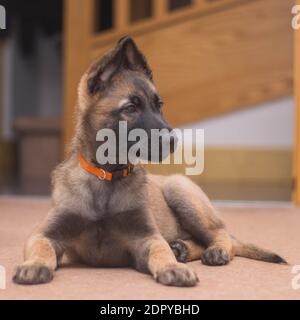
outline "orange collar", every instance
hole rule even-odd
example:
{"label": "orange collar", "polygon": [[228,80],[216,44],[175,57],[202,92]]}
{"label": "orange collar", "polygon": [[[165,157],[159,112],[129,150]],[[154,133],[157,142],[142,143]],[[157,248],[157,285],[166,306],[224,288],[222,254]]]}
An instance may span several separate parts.
{"label": "orange collar", "polygon": [[126,177],[133,171],[134,167],[134,166],[130,164],[125,168],[122,170],[114,172],[113,173],[100,168],[98,168],[94,166],[89,163],[83,158],[81,154],[79,154],[78,157],[79,162],[82,168],[86,171],[94,175],[100,179],[101,180],[112,181],[113,177],[116,175],[118,175],[122,177]]}

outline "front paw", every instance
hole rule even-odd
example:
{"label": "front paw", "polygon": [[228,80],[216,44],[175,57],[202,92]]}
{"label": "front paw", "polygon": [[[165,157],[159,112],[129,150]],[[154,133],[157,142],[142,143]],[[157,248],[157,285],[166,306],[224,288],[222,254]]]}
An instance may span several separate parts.
{"label": "front paw", "polygon": [[197,275],[194,271],[189,269],[186,265],[181,263],[176,263],[178,264],[173,264],[166,267],[162,270],[157,273],[156,277],[156,281],[164,285],[170,286],[187,287],[195,286],[199,280]]}
{"label": "front paw", "polygon": [[13,281],[18,284],[39,284],[46,283],[50,282],[53,278],[53,272],[51,269],[44,265],[40,264],[24,264],[17,267],[15,273],[13,277]]}

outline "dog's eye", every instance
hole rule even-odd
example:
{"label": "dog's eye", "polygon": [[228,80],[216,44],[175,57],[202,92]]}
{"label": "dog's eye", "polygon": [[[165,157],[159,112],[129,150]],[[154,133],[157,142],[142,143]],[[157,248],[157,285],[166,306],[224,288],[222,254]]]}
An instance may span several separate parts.
{"label": "dog's eye", "polygon": [[124,110],[125,112],[129,113],[133,113],[137,111],[137,108],[135,104],[131,103],[127,105],[126,106]]}
{"label": "dog's eye", "polygon": [[131,102],[136,106],[140,106],[141,104],[141,100],[138,96],[134,96],[131,98]]}
{"label": "dog's eye", "polygon": [[159,111],[161,111],[162,107],[163,107],[164,103],[162,99],[162,98],[157,95],[155,95],[154,98],[154,104]]}
{"label": "dog's eye", "polygon": [[159,111],[161,111],[163,107],[164,103],[162,100],[159,100],[157,103],[157,107]]}

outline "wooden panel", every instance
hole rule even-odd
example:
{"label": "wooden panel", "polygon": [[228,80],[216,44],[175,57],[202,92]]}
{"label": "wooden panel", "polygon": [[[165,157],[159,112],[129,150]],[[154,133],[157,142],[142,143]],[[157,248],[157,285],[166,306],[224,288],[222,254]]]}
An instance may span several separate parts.
{"label": "wooden panel", "polygon": [[[205,149],[205,170],[201,175],[189,176],[189,178],[202,187],[211,199],[226,200],[247,200],[264,201],[268,200],[277,201],[291,201],[292,195],[292,150],[276,149],[262,150],[264,149],[216,148],[209,147]],[[169,175],[176,174],[185,174],[186,165],[146,165],[147,170],[155,174]]]}
{"label": "wooden panel", "polygon": [[152,18],[153,14],[153,0],[130,0],[130,23],[140,21],[144,19]]}
{"label": "wooden panel", "polygon": [[163,19],[166,15],[167,11],[167,1],[169,0],[154,0],[154,18],[159,21]]}
{"label": "wooden panel", "polygon": [[[122,29],[114,29],[99,33],[91,39],[91,45],[94,47],[101,47],[109,42],[118,40],[124,33],[133,35],[151,32],[155,29],[162,28],[181,22],[185,20],[209,14],[214,13],[214,10],[225,10],[234,6],[243,4],[245,0],[232,0],[210,1],[205,1],[200,5],[196,3],[192,6],[185,7],[181,9],[170,12],[166,11],[168,0],[153,0],[156,1],[154,8],[158,15],[158,19],[147,19],[131,24],[127,24],[127,27]],[[256,0],[246,0],[248,1],[258,1]],[[121,10],[117,9],[121,13]]]}
{"label": "wooden panel", "polygon": [[81,76],[85,70],[89,62],[89,44],[92,33],[94,20],[93,17],[94,9],[93,11],[94,0],[64,0],[64,11],[65,15],[64,20],[64,89],[64,137],[65,145],[66,147],[71,140],[74,129],[74,113],[77,96],[77,87]]}
{"label": "wooden panel", "polygon": [[[295,142],[293,175],[294,173],[294,191],[293,198],[296,204],[300,206],[300,29],[295,32],[295,46],[294,63],[295,67],[294,71],[295,83],[294,89],[296,106],[295,104]],[[300,0],[295,1],[300,5]]]}
{"label": "wooden panel", "polygon": [[116,31],[117,30],[124,30],[124,28],[126,28],[129,21],[129,0],[113,0],[115,1],[114,10],[114,19],[115,23],[114,23]]}
{"label": "wooden panel", "polygon": [[[292,151],[287,149],[267,149],[269,150],[250,148],[219,148],[207,147],[205,150],[205,167],[204,172],[200,175],[188,176],[194,181],[199,184],[205,183],[240,184],[277,184],[292,184]],[[171,165],[153,164],[151,165],[145,165],[152,173],[167,175],[178,173],[185,174],[185,169],[190,166],[185,164],[177,165]],[[196,154],[195,149],[192,154]]]}
{"label": "wooden panel", "polygon": [[[193,19],[145,34],[136,36],[136,40],[146,54],[153,68],[156,82],[166,102],[166,116],[172,125],[176,126],[247,107],[258,103],[292,94],[292,40],[293,34],[290,25],[290,11],[293,1],[269,0],[248,1],[243,5],[207,16]],[[101,56],[112,44],[93,49],[91,59]]]}

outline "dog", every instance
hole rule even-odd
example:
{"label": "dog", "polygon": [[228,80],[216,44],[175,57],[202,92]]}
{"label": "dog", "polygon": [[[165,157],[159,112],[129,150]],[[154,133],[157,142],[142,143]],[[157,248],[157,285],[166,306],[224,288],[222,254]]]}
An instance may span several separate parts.
{"label": "dog", "polygon": [[[136,128],[142,128],[148,132],[152,129],[171,129],[162,115],[163,103],[156,89],[153,81],[152,72],[145,58],[132,38],[128,36],[121,39],[114,48],[90,66],[80,80],[78,91],[77,116],[76,128],[68,156],[54,171],[53,176],[52,208],[44,220],[31,235],[25,246],[25,261],[16,268],[13,281],[19,284],[37,284],[50,282],[64,257],[72,261],[95,267],[133,267],[138,271],[151,274],[158,283],[171,286],[195,286],[198,281],[197,274],[185,263],[194,260],[201,260],[203,264],[212,266],[227,265],[235,255],[275,263],[286,263],[284,259],[274,253],[240,241],[229,234],[215,209],[203,191],[186,177],[178,175],[168,176],[158,176],[147,173],[144,167],[140,165],[133,167],[131,163],[120,163],[99,165],[95,156],[100,143],[95,137],[100,128],[109,128],[117,132],[119,121],[127,121],[129,131]],[[174,149],[175,141],[171,139],[171,143]]]}

